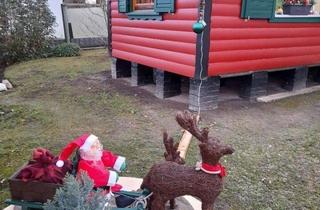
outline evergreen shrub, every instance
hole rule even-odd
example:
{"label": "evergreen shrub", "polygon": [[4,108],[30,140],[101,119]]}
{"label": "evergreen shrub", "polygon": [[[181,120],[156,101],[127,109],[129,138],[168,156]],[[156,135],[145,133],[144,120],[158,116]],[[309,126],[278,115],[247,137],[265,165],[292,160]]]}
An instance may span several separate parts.
{"label": "evergreen shrub", "polygon": [[52,56],[61,57],[66,57],[79,56],[80,54],[80,46],[78,44],[72,43],[64,43],[57,45],[52,51]]}

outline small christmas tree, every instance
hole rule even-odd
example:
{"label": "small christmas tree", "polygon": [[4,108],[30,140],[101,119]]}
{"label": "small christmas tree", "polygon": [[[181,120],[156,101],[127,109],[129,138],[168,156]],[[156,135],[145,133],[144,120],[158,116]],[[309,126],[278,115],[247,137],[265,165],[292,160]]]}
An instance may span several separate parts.
{"label": "small christmas tree", "polygon": [[87,175],[86,173],[82,173],[81,177],[82,178],[78,179],[71,175],[67,175],[64,181],[64,184],[62,188],[58,189],[52,201],[48,201],[44,206],[44,210],[92,210],[103,209],[104,206],[108,199],[105,194],[102,190],[92,191],[94,185],[91,179]]}

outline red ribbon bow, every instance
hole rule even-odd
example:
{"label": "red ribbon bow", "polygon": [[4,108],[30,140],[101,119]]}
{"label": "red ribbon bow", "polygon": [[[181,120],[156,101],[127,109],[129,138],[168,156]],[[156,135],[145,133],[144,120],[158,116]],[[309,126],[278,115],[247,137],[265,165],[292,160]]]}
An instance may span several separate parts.
{"label": "red ribbon bow", "polygon": [[57,168],[55,164],[58,158],[53,155],[52,153],[47,150],[43,148],[36,148],[33,152],[32,159],[27,166],[21,170],[21,171],[17,177],[18,179],[22,179],[24,181],[34,181],[34,180],[51,183],[57,183],[61,184],[63,183],[63,179],[67,172],[71,170],[72,166],[70,161],[66,161],[65,166],[61,168]]}

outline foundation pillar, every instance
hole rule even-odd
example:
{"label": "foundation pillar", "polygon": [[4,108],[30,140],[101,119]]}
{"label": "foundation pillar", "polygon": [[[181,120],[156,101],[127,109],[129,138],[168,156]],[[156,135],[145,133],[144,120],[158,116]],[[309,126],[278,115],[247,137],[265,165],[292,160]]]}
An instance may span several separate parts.
{"label": "foundation pillar", "polygon": [[131,86],[138,86],[153,83],[153,69],[150,67],[149,67],[139,64],[132,62],[131,65]]}
{"label": "foundation pillar", "polygon": [[292,91],[301,89],[306,88],[307,81],[308,77],[308,68],[306,67],[301,67],[291,70],[289,70],[286,72],[285,81],[283,85],[283,88],[289,91]]}
{"label": "foundation pillar", "polygon": [[116,58],[112,58],[111,74],[113,79],[115,79],[125,77],[131,77],[131,62],[124,60]]}
{"label": "foundation pillar", "polygon": [[158,98],[162,99],[178,95],[181,93],[181,79],[178,75],[168,72],[157,69],[155,69],[155,76],[156,90],[155,94]]}
{"label": "foundation pillar", "polygon": [[[218,106],[218,98],[220,90],[220,77],[208,77],[207,79],[203,80],[202,81],[202,85],[201,80],[197,79],[190,79],[189,88],[189,109],[193,111],[198,111],[199,107],[199,105],[201,110],[213,110],[217,108]],[[200,85],[201,83],[201,87],[200,92],[199,89]]]}
{"label": "foundation pillar", "polygon": [[247,99],[250,101],[256,101],[256,100],[258,97],[267,95],[268,76],[268,72],[256,72],[244,77],[244,78],[241,85],[240,92],[240,97]]}

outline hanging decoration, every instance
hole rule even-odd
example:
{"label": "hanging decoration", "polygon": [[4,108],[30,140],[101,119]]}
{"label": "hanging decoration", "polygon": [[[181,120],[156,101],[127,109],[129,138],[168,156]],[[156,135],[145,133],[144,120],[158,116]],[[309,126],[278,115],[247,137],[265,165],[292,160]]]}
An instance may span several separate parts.
{"label": "hanging decoration", "polygon": [[204,20],[205,3],[205,1],[204,0],[200,0],[199,11],[199,17],[197,22],[193,24],[192,28],[195,33],[199,34],[203,32],[207,24],[206,23]]}

